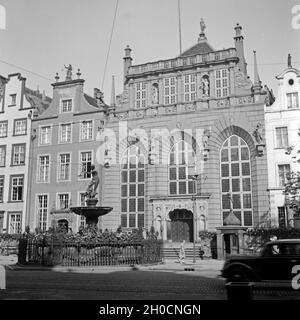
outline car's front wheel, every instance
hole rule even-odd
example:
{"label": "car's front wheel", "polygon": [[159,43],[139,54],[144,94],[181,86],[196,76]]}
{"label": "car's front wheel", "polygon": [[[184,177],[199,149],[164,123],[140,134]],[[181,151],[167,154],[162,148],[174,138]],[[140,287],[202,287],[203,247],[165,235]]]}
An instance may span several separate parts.
{"label": "car's front wheel", "polygon": [[248,271],[241,267],[235,267],[229,270],[227,280],[230,282],[247,282],[251,281],[251,278]]}

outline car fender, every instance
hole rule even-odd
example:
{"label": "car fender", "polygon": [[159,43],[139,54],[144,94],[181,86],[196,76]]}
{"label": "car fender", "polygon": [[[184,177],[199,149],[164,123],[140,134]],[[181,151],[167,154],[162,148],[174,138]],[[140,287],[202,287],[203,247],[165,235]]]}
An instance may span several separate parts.
{"label": "car fender", "polygon": [[226,279],[228,275],[228,273],[232,268],[237,267],[242,268],[248,272],[255,280],[259,280],[259,278],[256,273],[253,269],[253,268],[246,264],[241,262],[232,262],[234,263],[230,263],[223,271],[223,274]]}

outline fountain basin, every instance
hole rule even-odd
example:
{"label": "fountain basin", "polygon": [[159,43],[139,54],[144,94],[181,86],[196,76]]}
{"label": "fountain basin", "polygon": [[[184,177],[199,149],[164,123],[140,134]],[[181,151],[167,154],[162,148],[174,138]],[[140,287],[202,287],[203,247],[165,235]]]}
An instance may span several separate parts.
{"label": "fountain basin", "polygon": [[111,207],[101,207],[91,206],[88,206],[84,207],[74,207],[70,208],[71,211],[78,215],[84,216],[86,218],[86,222],[89,228],[90,227],[96,227],[98,222],[98,218],[101,216],[105,215],[112,211],[114,209]]}

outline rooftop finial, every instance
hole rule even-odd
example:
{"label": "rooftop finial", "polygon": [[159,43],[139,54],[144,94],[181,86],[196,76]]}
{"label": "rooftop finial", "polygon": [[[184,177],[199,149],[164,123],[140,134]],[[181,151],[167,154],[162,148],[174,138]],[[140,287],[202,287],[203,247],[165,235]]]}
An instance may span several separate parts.
{"label": "rooftop finial", "polygon": [[76,74],[78,78],[79,80],[81,76],[81,72],[80,69],[78,69],[77,74]]}
{"label": "rooftop finial", "polygon": [[291,61],[291,54],[288,54],[288,68],[292,68]]}
{"label": "rooftop finial", "polygon": [[58,82],[60,78],[58,73],[57,72],[55,78],[56,82]]}

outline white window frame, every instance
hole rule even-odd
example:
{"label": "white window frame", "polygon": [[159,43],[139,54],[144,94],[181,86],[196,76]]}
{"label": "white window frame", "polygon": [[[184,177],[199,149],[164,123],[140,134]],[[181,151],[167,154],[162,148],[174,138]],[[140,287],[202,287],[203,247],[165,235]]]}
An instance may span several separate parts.
{"label": "white window frame", "polygon": [[0,203],[3,203],[4,201],[4,191],[5,181],[5,177],[4,175],[0,175],[0,181],[2,181],[0,184],[0,192],[1,190],[0,195],[1,195],[0,199]]}
{"label": "white window frame", "polygon": [[282,162],[283,163],[278,163],[276,164],[277,172],[277,177],[278,181],[277,186],[280,188],[285,188],[283,187],[285,186],[280,184],[281,181],[280,176],[280,172],[279,167],[282,166],[289,166],[289,173],[293,172],[292,171],[291,165],[290,163]]}
{"label": "white window frame", "polygon": [[[72,153],[70,152],[61,152],[63,153],[58,153],[57,164],[57,182],[66,182],[71,181],[71,177],[72,171],[71,173],[72,159]],[[61,155],[68,155],[70,156],[69,169],[69,179],[60,179],[61,175]]]}
{"label": "white window frame", "polygon": [[[3,150],[3,155],[1,151],[0,153],[0,168],[3,167],[7,166],[6,165],[6,145],[0,145],[0,150]],[[3,158],[3,163],[1,166],[1,161]]]}
{"label": "white window frame", "polygon": [[[11,234],[20,234],[22,230],[22,213],[21,211],[18,211],[14,212],[8,212],[8,233]],[[19,221],[16,220],[18,219],[15,219],[13,227],[13,231],[12,228],[12,216],[15,216],[15,218],[19,217]],[[12,231],[14,232],[11,232]]]}
{"label": "white window frame", "polygon": [[[65,123],[60,123],[59,126],[59,144],[65,144],[72,143],[72,132],[73,134],[72,122],[67,122]],[[62,139],[62,135],[63,131],[62,132],[63,127],[64,127],[68,126],[69,124],[71,129],[70,132],[70,139],[69,141],[65,141]]]}
{"label": "white window frame", "polygon": [[[73,98],[62,98],[60,102],[60,107],[61,105],[60,112],[61,114],[72,113],[73,111]],[[64,102],[68,102],[71,101],[71,110],[64,111],[63,109],[64,107]]]}
{"label": "white window frame", "polygon": [[[37,159],[38,157],[38,163],[37,172],[36,183],[50,183],[51,166],[51,154],[38,154]],[[41,157],[47,157],[49,158],[48,171],[48,179],[44,181],[45,180],[41,181],[40,179],[40,175],[41,165],[40,161]]]}
{"label": "white window frame", "polygon": [[[77,220],[78,225],[78,229],[79,231],[81,227],[85,228],[86,226],[86,219],[83,215],[79,215],[81,216],[78,216],[78,222]],[[82,206],[81,197],[82,194],[85,194],[86,191],[79,191],[78,194],[78,198],[77,196],[78,202],[78,206]],[[86,202],[84,206],[87,206]]]}
{"label": "white window frame", "polygon": [[4,121],[0,121],[0,138],[6,138],[8,135],[8,121],[6,120]]}
{"label": "white window frame", "polygon": [[[48,219],[49,217],[49,207],[50,197],[49,193],[38,193],[40,194],[36,194],[36,206],[35,204],[36,211],[35,209],[36,215],[36,227],[41,228],[41,230],[46,231],[48,229],[49,223]],[[40,221],[40,214],[39,210],[41,209],[42,210],[46,210],[46,229],[44,230],[43,229],[40,225],[41,225],[42,221]],[[39,196],[45,197],[46,195],[47,199],[47,207],[44,207],[40,208],[39,205]],[[45,211],[43,211],[42,216],[44,219]]]}
{"label": "white window frame", "polygon": [[[172,104],[176,104],[177,102],[177,80],[176,76],[171,76],[163,79],[163,84],[164,88],[163,93],[164,91],[164,104],[167,105]],[[175,82],[172,84],[173,80]]]}
{"label": "white window frame", "polygon": [[[11,165],[14,166],[24,166],[26,162],[26,144],[24,143],[20,143],[22,144],[13,144],[12,147],[12,154]],[[19,149],[18,153],[15,153],[15,149],[18,148],[19,148]],[[20,150],[21,146],[23,148],[23,152],[20,152]],[[16,163],[15,161],[16,157],[14,156],[17,156],[18,161]],[[23,163],[21,162],[22,158],[23,155]]]}
{"label": "white window frame", "polygon": [[[289,129],[288,125],[282,124],[279,125],[274,127],[274,138],[275,144],[274,142],[275,149],[284,149],[288,147],[289,145]],[[286,146],[282,144],[281,146],[278,145],[277,140],[277,129],[283,129],[281,128],[286,128],[287,134],[287,144]],[[283,141],[282,137],[283,137],[281,134],[281,142],[283,142]]]}
{"label": "white window frame", "polygon": [[[25,176],[23,175],[13,175],[11,176],[10,177],[10,202],[23,202],[24,200],[24,196],[25,180]],[[22,198],[21,200],[19,199],[14,200],[13,198],[14,194],[13,189],[14,191],[14,187],[20,188],[18,187],[22,186]],[[18,179],[17,185],[14,186],[13,181],[14,179]],[[22,179],[23,181],[23,185],[19,184],[19,179]],[[18,196],[18,193],[17,194]]]}
{"label": "white window frame", "polygon": [[[299,109],[299,96],[298,92],[289,92],[287,93],[286,94],[287,104],[287,108],[288,110],[293,109]],[[289,108],[289,100],[291,100],[291,105]],[[291,99],[288,98],[291,97]]]}
{"label": "white window frame", "polygon": [[187,74],[183,75],[183,85],[184,101],[185,103],[197,101],[197,75],[194,73],[191,74]]}
{"label": "white window frame", "polygon": [[[53,125],[51,124],[47,125],[45,125],[39,126],[39,146],[44,146],[53,144],[52,143],[52,135]],[[42,129],[44,128],[50,128],[49,133],[49,142],[47,143],[43,143],[42,136]]]}
{"label": "white window frame", "polygon": [[[232,211],[241,211],[241,226],[245,226],[245,216],[245,211],[250,212],[251,210],[251,215],[252,225],[246,227],[250,228],[254,226],[254,209],[253,194],[252,177],[251,158],[251,154],[249,146],[243,138],[233,133],[231,136],[225,139],[224,143],[222,145],[219,153],[220,165],[220,179],[221,201],[222,222],[222,226],[224,221],[223,218],[223,211],[230,211],[230,209],[223,209],[223,199],[222,195],[227,194],[227,192],[222,192],[222,180],[227,179],[229,180],[229,188],[232,198],[235,193],[240,195],[241,208],[237,209],[233,209],[233,202],[231,205]],[[239,161],[232,161],[230,151],[233,148],[239,148]],[[246,193],[251,195],[251,208],[244,208],[244,202],[243,197]],[[250,191],[243,191],[242,182],[242,178],[250,178]],[[232,191],[231,189],[232,179],[239,179],[240,185],[240,191]],[[248,150],[249,160],[242,160],[240,157],[240,150],[246,146]],[[237,162],[239,165],[239,176],[232,176],[231,165],[232,163],[236,164]],[[228,177],[222,177],[222,164],[229,164],[229,173]],[[228,148],[228,161],[222,163],[221,159],[222,151],[224,148]],[[249,163],[249,169],[250,175],[242,175],[242,163]],[[239,144],[236,146],[229,146],[230,142],[230,138],[236,136],[239,140]],[[224,145],[227,140],[229,145],[226,147]],[[244,145],[240,144],[241,139],[245,143]]]}
{"label": "white window frame", "polygon": [[[228,97],[230,94],[230,78],[229,76],[230,74],[228,69],[222,68],[224,69],[221,69],[215,70],[215,94],[216,98],[221,98]],[[227,85],[224,84],[224,82],[226,79]],[[226,72],[226,77],[224,74],[225,70]],[[224,90],[227,90],[227,94],[225,93],[226,91]]]}
{"label": "white window frame", "polygon": [[[80,126],[80,142],[91,141],[94,139],[94,121],[91,119],[87,119],[89,120],[85,120],[81,121]],[[91,137],[89,137],[89,133],[88,135],[87,133],[88,137],[86,138],[84,137],[84,133],[83,132],[84,128],[84,124],[86,123],[90,123],[91,121]],[[88,132],[88,130],[86,131]]]}
{"label": "white window frame", "polygon": [[143,109],[147,107],[147,93],[148,83],[144,81],[139,82],[135,83],[135,107],[138,109]]}
{"label": "white window frame", "polygon": [[[23,119],[15,119],[14,122],[14,136],[26,135],[27,133],[27,119],[25,118],[21,118]],[[17,125],[18,123],[21,124],[21,129],[24,131],[21,131],[20,130]],[[20,131],[19,133],[16,131]],[[25,127],[24,125],[25,122]]]}
{"label": "white window frame", "polygon": [[[68,210],[70,208],[71,200],[71,192],[58,192],[60,193],[56,193],[56,209],[59,210]],[[68,208],[62,209],[61,209],[59,205],[60,203],[60,195],[68,195]]]}
{"label": "white window frame", "polygon": [[90,177],[85,178],[81,176],[82,172],[82,159],[81,157],[82,153],[89,153],[87,152],[91,153],[91,165],[93,165],[94,161],[94,154],[93,150],[80,150],[78,153],[79,165],[78,180],[89,180],[92,178]]}

